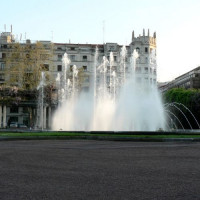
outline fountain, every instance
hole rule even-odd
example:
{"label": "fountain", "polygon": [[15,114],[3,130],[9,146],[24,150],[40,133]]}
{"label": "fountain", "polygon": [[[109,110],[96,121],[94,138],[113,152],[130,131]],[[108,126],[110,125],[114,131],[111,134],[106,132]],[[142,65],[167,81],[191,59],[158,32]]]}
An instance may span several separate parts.
{"label": "fountain", "polygon": [[[193,127],[196,129],[200,129],[200,125],[199,125],[198,121],[190,109],[181,103],[176,102],[172,102],[164,105],[165,109],[165,113],[166,112],[168,116],[169,117],[167,118],[174,122],[173,123],[175,126],[176,130],[181,130],[179,129],[185,130],[185,126],[186,128],[187,129],[191,129],[189,130],[194,131]],[[171,123],[171,128],[174,127]],[[190,115],[187,115],[187,111],[188,113]],[[193,123],[191,123],[192,122],[193,120]],[[177,124],[175,123],[178,122]],[[193,126],[191,125],[193,124]]]}
{"label": "fountain", "polygon": [[45,78],[45,73],[43,72],[41,72],[41,79],[39,84],[37,88],[37,90],[39,90],[38,102],[38,106],[37,111],[38,109],[37,116],[36,127],[41,128],[42,131],[44,128],[44,114],[43,110],[44,104],[44,94]]}
{"label": "fountain", "polygon": [[[151,71],[148,72],[148,81],[141,82],[137,80],[137,75],[136,73],[138,53],[134,50],[130,61],[127,65],[126,47],[124,45],[121,50],[118,69],[113,66],[114,60],[112,51],[110,54],[109,61],[104,55],[102,63],[98,63],[98,47],[96,50],[94,62],[93,77],[88,92],[82,91],[79,88],[76,83],[76,78],[78,74],[78,70],[75,65],[70,71],[69,65],[70,61],[66,52],[63,57],[63,73],[57,77],[58,87],[58,99],[59,105],[53,117],[52,129],[57,130],[80,131],[80,130],[91,131],[154,131],[160,129],[165,129],[165,119],[164,110],[159,93],[158,92],[155,83],[151,81],[150,83]],[[153,60],[153,64],[150,62],[149,64],[155,65],[155,60]]]}

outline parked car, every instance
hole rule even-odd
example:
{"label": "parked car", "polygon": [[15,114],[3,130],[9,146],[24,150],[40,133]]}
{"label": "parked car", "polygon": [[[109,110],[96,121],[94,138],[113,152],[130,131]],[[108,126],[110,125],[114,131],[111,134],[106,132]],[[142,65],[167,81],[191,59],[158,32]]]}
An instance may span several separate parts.
{"label": "parked car", "polygon": [[11,122],[10,124],[10,128],[17,128],[18,127],[18,123],[16,122]]}
{"label": "parked car", "polygon": [[18,124],[18,128],[29,128],[24,124]]}

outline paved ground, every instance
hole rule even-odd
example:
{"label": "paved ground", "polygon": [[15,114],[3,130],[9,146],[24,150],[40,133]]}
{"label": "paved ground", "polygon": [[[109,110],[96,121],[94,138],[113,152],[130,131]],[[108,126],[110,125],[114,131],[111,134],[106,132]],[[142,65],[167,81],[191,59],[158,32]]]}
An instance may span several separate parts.
{"label": "paved ground", "polygon": [[124,200],[128,199],[133,200],[163,200],[167,199],[172,200],[200,200],[200,143],[147,143],[125,142],[95,141],[89,141],[85,140],[81,141],[71,140],[73,141],[44,140],[42,141],[0,141],[0,200],[7,200],[40,199],[65,200],[97,200],[102,199],[109,200]]}

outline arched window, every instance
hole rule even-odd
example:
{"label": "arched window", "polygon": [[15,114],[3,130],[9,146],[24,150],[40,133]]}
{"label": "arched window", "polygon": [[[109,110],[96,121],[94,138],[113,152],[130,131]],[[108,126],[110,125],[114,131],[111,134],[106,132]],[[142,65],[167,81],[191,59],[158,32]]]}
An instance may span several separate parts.
{"label": "arched window", "polygon": [[137,46],[136,50],[139,54],[140,52],[140,48],[138,47]]}

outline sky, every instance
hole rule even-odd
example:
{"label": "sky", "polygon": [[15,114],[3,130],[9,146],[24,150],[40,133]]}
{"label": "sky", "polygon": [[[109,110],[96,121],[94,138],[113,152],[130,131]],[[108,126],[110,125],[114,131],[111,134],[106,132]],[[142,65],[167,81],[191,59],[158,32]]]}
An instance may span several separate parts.
{"label": "sky", "polygon": [[150,29],[151,36],[155,30],[157,34],[157,53],[158,73],[157,78],[159,82],[169,81],[184,73],[189,71],[200,65],[200,0],[119,0],[29,0],[7,0],[1,2],[0,21],[0,32],[4,32],[6,23],[6,31],[10,31],[10,27],[12,23],[14,35],[19,37],[22,33],[22,40],[25,39],[38,40],[50,40],[54,42],[89,43],[96,44],[100,44],[104,42],[115,42],[121,45],[130,45],[132,32],[134,29],[136,37],[143,33],[143,29]]}

